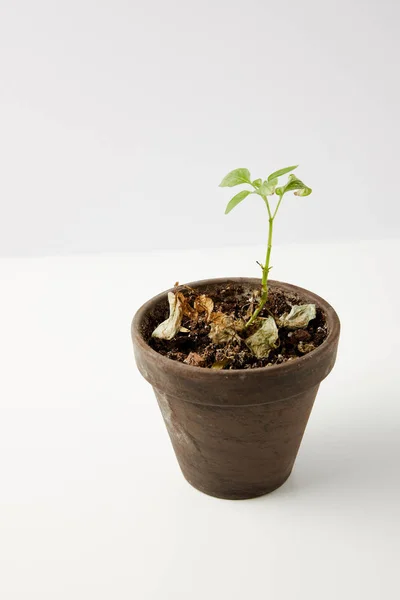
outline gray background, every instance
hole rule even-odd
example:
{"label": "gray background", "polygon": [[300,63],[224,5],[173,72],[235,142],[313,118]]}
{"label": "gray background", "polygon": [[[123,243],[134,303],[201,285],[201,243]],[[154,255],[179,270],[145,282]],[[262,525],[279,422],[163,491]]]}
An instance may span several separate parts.
{"label": "gray background", "polygon": [[77,0],[67,2],[2,0],[0,12],[0,198],[1,204],[0,255],[39,255],[82,252],[119,251],[261,243],[265,236],[265,208],[253,196],[227,218],[222,214],[230,193],[217,187],[222,176],[234,167],[247,166],[256,178],[288,164],[301,163],[297,174],[314,188],[314,195],[306,199],[287,198],[274,238],[279,243],[328,240],[350,240],[396,237],[400,232],[400,215],[396,177],[399,132],[399,4],[389,0],[320,2],[316,0],[278,2],[213,0],[199,3],[182,0],[144,2]]}

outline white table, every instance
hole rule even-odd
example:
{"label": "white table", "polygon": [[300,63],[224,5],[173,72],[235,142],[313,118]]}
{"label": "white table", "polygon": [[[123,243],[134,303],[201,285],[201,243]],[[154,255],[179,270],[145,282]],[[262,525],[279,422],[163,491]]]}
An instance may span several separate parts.
{"label": "white table", "polygon": [[87,256],[0,260],[1,309],[0,450],[0,599],[5,600],[249,600],[256,597],[277,600],[388,600],[400,597],[398,577],[400,518],[400,392],[399,241],[352,244],[278,247],[273,252],[273,277],[310,288],[332,303],[340,315],[343,329],[336,368],[321,387],[294,470],[288,482],[274,494],[250,501],[225,501],[205,496],[188,486],[180,472],[151,389],[135,369],[130,338],[130,317],[144,300],[175,283],[214,276],[257,275],[256,259],[263,260],[263,247],[111,256]]}

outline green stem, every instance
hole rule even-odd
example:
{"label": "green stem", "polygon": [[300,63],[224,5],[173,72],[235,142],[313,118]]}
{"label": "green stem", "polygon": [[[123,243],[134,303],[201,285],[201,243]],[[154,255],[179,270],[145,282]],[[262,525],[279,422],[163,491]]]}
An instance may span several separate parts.
{"label": "green stem", "polygon": [[273,219],[275,219],[275,217],[277,213],[281,203],[284,194],[281,194],[273,215],[272,218]]}
{"label": "green stem", "polygon": [[281,194],[275,210],[272,214],[267,196],[262,196],[267,207],[269,218],[269,225],[268,242],[265,263],[263,269],[262,280],[261,295],[257,309],[255,311],[245,326],[247,328],[253,323],[258,316],[268,300],[268,276],[270,268],[269,266],[272,247],[273,225],[284,194]]}
{"label": "green stem", "polygon": [[249,320],[246,324],[246,327],[250,326],[258,316],[266,303],[268,299],[268,280],[269,266],[272,247],[272,243],[273,227],[274,218],[271,214],[268,202],[267,205],[270,217],[269,220],[269,226],[268,241],[266,257],[264,266],[263,270],[262,281],[262,291],[260,300],[257,308]]}

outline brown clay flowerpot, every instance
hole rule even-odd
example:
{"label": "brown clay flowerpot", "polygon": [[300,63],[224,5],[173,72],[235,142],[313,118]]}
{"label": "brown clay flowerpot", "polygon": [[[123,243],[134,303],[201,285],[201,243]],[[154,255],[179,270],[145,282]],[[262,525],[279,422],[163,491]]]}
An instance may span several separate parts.
{"label": "brown clay flowerpot", "polygon": [[[190,484],[209,495],[229,499],[245,499],[269,493],[283,484],[290,475],[320,383],[329,373],[335,364],[340,328],[338,316],[332,307],[323,299],[309,291],[286,283],[270,281],[270,285],[291,293],[297,293],[306,302],[315,303],[324,313],[329,333],[323,344],[309,354],[283,364],[247,370],[215,370],[187,365],[170,359],[156,352],[146,343],[153,329],[164,319],[167,302],[167,291],[146,302],[137,312],[132,322],[132,337],[137,365],[141,373],[153,387],[176,455],[183,474]],[[261,285],[258,279],[236,278],[205,280],[188,284],[203,293],[228,284],[254,289]]]}

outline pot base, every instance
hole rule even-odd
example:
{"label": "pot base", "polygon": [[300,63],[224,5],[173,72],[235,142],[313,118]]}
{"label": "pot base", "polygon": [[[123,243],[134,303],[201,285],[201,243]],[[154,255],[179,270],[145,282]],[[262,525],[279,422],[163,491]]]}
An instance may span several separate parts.
{"label": "pot base", "polygon": [[195,489],[199,491],[208,496],[220,499],[227,500],[246,500],[258,498],[269,494],[275,491],[285,484],[292,472],[288,472],[290,473],[281,481],[275,485],[269,487],[262,490],[254,491],[249,491],[248,493],[242,492],[235,493],[233,490],[226,493],[219,493],[212,491],[208,490],[197,485],[192,482],[183,474],[186,481]]}

